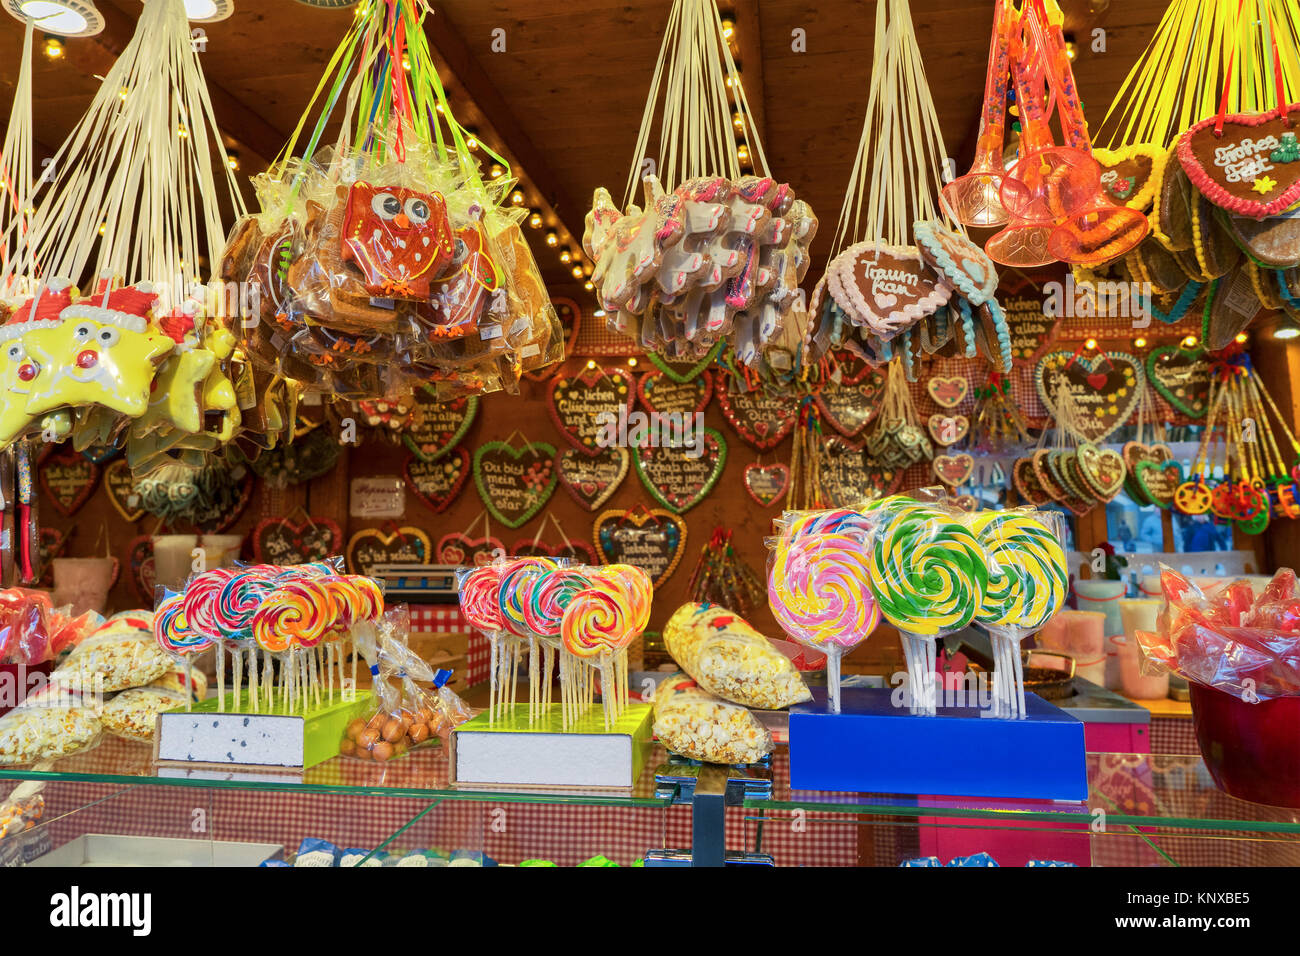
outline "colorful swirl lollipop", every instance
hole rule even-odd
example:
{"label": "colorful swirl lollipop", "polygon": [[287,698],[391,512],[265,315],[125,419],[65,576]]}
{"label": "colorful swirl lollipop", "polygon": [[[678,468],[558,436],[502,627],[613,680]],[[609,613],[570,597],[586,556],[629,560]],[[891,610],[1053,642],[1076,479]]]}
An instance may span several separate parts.
{"label": "colorful swirl lollipop", "polygon": [[820,511],[788,512],[782,516],[785,522],[781,537],[792,538],[808,534],[839,533],[855,533],[865,535],[869,530],[869,522],[863,513],[845,508],[839,508]]}
{"label": "colorful swirl lollipop", "polygon": [[264,650],[275,653],[284,651],[293,646],[311,647],[318,643],[334,621],[336,613],[330,589],[319,579],[290,580],[269,593],[253,618],[252,629],[253,637]]}
{"label": "colorful swirl lollipop", "polygon": [[1038,518],[1026,512],[979,512],[970,519],[971,527],[990,559],[989,583],[976,617],[979,622],[995,626],[1014,626],[1032,630],[1039,628],[1061,608],[1068,591],[1068,567],[1065,553],[1057,536]]}
{"label": "colorful swirl lollipop", "polygon": [[498,604],[503,627],[508,633],[521,637],[530,637],[532,632],[527,623],[527,593],[536,577],[547,573],[547,569],[532,564],[529,559],[521,559],[507,564],[501,576],[501,581],[497,596]]}
{"label": "colorful swirl lollipop", "polygon": [[780,626],[798,642],[815,646],[829,644],[847,649],[855,646],[867,638],[879,623],[880,611],[872,595],[867,559],[858,533],[805,534],[792,539],[782,539],[775,550],[768,582],[769,605]]}
{"label": "colorful swirl lollipop", "polygon": [[251,634],[253,620],[267,595],[273,590],[280,569],[269,566],[251,566],[231,574],[220,589],[214,616],[223,636],[246,640]]}
{"label": "colorful swirl lollipop", "polygon": [[207,636],[198,634],[191,628],[186,617],[184,607],[185,596],[182,592],[167,596],[159,604],[153,617],[153,630],[155,638],[162,649],[172,654],[184,654],[200,651],[211,645],[211,641]]}
{"label": "colorful swirl lollipop", "polygon": [[563,568],[543,572],[532,580],[524,611],[526,624],[531,631],[543,637],[558,638],[561,633],[561,624],[564,612],[576,594],[590,585],[590,575],[574,569]]}
{"label": "colorful swirl lollipop", "polygon": [[197,575],[190,580],[184,591],[185,618],[190,628],[198,634],[211,639],[218,639],[224,636],[218,614],[218,604],[222,588],[236,572],[232,569],[218,568]]}
{"label": "colorful swirl lollipop", "polygon": [[882,613],[889,622],[908,634],[930,636],[963,628],[970,623],[983,600],[989,577],[986,554],[971,530],[945,512],[904,499],[876,508],[877,524],[872,533],[868,564],[872,590]]}
{"label": "colorful swirl lollipop", "polygon": [[575,594],[564,611],[561,621],[561,636],[566,650],[579,657],[590,659],[626,647],[636,635],[635,624],[636,610],[633,604],[635,600],[619,582],[610,577],[593,575],[589,586]]}
{"label": "colorful swirl lollipop", "polygon": [[502,631],[504,627],[498,602],[502,571],[501,565],[488,565],[475,568],[462,576],[459,582],[459,599],[462,613],[472,626],[488,633]]}

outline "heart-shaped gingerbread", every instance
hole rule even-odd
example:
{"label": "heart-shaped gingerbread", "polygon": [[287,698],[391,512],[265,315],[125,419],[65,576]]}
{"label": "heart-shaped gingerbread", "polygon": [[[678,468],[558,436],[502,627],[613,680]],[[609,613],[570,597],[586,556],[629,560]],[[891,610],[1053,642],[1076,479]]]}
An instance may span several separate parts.
{"label": "heart-shaped gingerbread", "polygon": [[963,415],[947,415],[939,413],[929,416],[927,426],[930,434],[936,444],[943,446],[957,444],[965,438],[969,431],[970,424],[968,418]]}
{"label": "heart-shaped gingerbread", "polygon": [[1053,498],[1042,485],[1038,478],[1033,466],[1032,458],[1024,457],[1015,461],[1012,470],[1012,476],[1013,482],[1022,500],[1027,503],[1037,506],[1047,505]]}
{"label": "heart-shaped gingerbread", "polygon": [[548,443],[530,442],[518,448],[505,442],[493,441],[481,445],[474,454],[474,481],[485,507],[494,519],[512,529],[520,527],[542,508],[554,492],[557,476],[554,461],[556,448]]}
{"label": "heart-shaped gingerbread", "polygon": [[588,456],[573,449],[562,449],[555,459],[560,484],[573,499],[589,511],[596,511],[614,494],[627,475],[631,456],[627,449],[622,447],[612,447],[601,450],[596,456]]}
{"label": "heart-shaped gingerbread", "polygon": [[971,455],[963,453],[958,455],[936,455],[932,461],[933,471],[942,482],[950,487],[957,487],[965,483],[969,480],[974,467],[974,460]]}
{"label": "heart-shaped gingerbread", "polygon": [[681,383],[693,381],[711,366],[726,344],[726,339],[721,339],[713,346],[706,355],[693,365],[685,366],[668,362],[656,353],[649,353],[648,357],[655,366],[672,380]]}
{"label": "heart-shaped gingerbread", "polygon": [[896,490],[902,480],[903,470],[871,459],[864,451],[863,443],[853,443],[839,437],[833,437],[825,442],[819,457],[819,481],[825,503],[828,507],[859,508],[868,502],[885,496]]}
{"label": "heart-shaped gingerbread", "polygon": [[260,564],[271,564],[279,566],[299,565],[322,561],[340,552],[343,541],[343,531],[333,519],[313,516],[298,524],[285,519],[271,518],[261,520],[252,533],[252,545],[255,560]]}
{"label": "heart-shaped gingerbread", "polygon": [[558,376],[552,380],[548,396],[550,412],[557,427],[572,446],[585,454],[592,455],[613,444],[609,439],[611,429],[616,429],[632,409],[636,393],[634,380],[627,369],[615,366],[597,367],[584,369],[576,375]]}
{"label": "heart-shaped gingerbread", "polygon": [[1085,439],[1094,443],[1104,441],[1128,420],[1142,394],[1143,380],[1140,360],[1128,353],[1109,351],[1089,356],[1066,350],[1057,350],[1045,354],[1036,365],[1035,384],[1040,398],[1049,409],[1057,408],[1057,392],[1062,387],[1067,388],[1073,397],[1078,414],[1077,428]]}
{"label": "heart-shaped gingerbread", "polygon": [[150,535],[141,535],[132,539],[127,548],[126,564],[133,592],[142,606],[151,607],[155,604],[155,583],[156,579],[152,539]]}
{"label": "heart-shaped gingerbread", "polygon": [[1285,118],[1278,110],[1257,114],[1232,114],[1221,120],[1216,116],[1196,123],[1179,138],[1176,149],[1179,161],[1193,185],[1212,203],[1237,215],[1260,219],[1278,214],[1300,200],[1300,145],[1297,141],[1297,131],[1300,127],[1300,103],[1288,106]]}
{"label": "heart-shaped gingerbread", "polygon": [[759,390],[732,394],[729,390],[732,383],[730,376],[722,376],[717,389],[718,402],[727,421],[742,439],[761,452],[775,448],[793,430],[797,417],[798,405],[790,397]]}
{"label": "heart-shaped gingerbread", "polygon": [[1078,447],[1076,457],[1079,471],[1084,482],[1088,488],[1104,501],[1111,501],[1122,489],[1127,472],[1123,459],[1119,453],[1111,449],[1100,448],[1090,443],[1081,443]]}
{"label": "heart-shaped gingerbread", "polygon": [[966,378],[958,376],[951,377],[933,376],[927,382],[926,388],[929,395],[936,404],[943,408],[949,409],[957,407],[966,397],[969,391],[969,383]]}
{"label": "heart-shaped gingerbread", "polygon": [[434,392],[427,386],[422,386],[414,392],[415,417],[412,423],[403,433],[403,442],[420,459],[427,462],[435,461],[445,455],[460,442],[474,421],[479,405],[479,397],[467,396],[448,402],[437,402]]}
{"label": "heart-shaped gingerbread", "polygon": [[507,552],[502,541],[494,536],[475,538],[460,532],[446,534],[440,538],[435,549],[436,563],[449,565],[482,567],[492,563],[496,559],[505,556]]}
{"label": "heart-shaped gingerbread", "polygon": [[596,518],[593,527],[593,538],[600,560],[605,564],[633,564],[647,572],[656,588],[662,585],[671,575],[680,561],[687,535],[687,524],[679,516],[662,509],[646,509],[636,512],[617,510],[606,511]]}
{"label": "heart-shaped gingerbread", "polygon": [[824,421],[846,438],[855,438],[876,418],[881,406],[881,399],[886,379],[882,371],[869,369],[856,384],[830,383],[815,395],[815,401]]}
{"label": "heart-shaped gingerbread", "polygon": [[1161,462],[1142,461],[1138,463],[1135,478],[1149,501],[1163,509],[1170,509],[1173,505],[1178,488],[1185,481],[1181,462],[1170,460]]}
{"label": "heart-shaped gingerbread", "polygon": [[684,382],[680,382],[658,369],[652,369],[642,374],[638,382],[638,393],[642,404],[648,412],[662,414],[693,415],[704,412],[712,396],[712,378],[707,370],[701,372],[698,378]]}
{"label": "heart-shaped gingerbread", "polygon": [[1193,418],[1204,418],[1208,409],[1211,381],[1211,372],[1206,352],[1201,348],[1188,349],[1178,346],[1162,346],[1154,349],[1147,356],[1146,367],[1148,378],[1157,392],[1177,410]]}
{"label": "heart-shaped gingerbread", "polygon": [[377,528],[369,528],[355,532],[349,540],[346,550],[346,562],[350,573],[372,576],[374,569],[380,564],[428,564],[433,551],[431,542],[427,533],[417,527],[403,526],[389,533]]}
{"label": "heart-shaped gingerbread", "polygon": [[406,486],[411,493],[435,514],[441,513],[456,499],[468,476],[470,469],[470,455],[464,447],[458,447],[450,453],[428,462],[413,454],[408,458],[404,465],[403,476]]}
{"label": "heart-shaped gingerbread", "polygon": [[1100,184],[1101,192],[1110,202],[1139,211],[1148,211],[1153,200],[1161,169],[1168,155],[1164,149],[1148,143],[1138,143],[1111,150],[1094,147],[1091,153],[1101,168]]}
{"label": "heart-shaped gingerbread", "polygon": [[99,465],[70,448],[50,456],[39,467],[39,482],[54,506],[63,515],[70,516],[80,509],[95,490],[101,470]]}
{"label": "heart-shaped gingerbread", "polygon": [[145,513],[135,486],[135,479],[125,459],[114,460],[105,470],[104,481],[112,507],[129,523],[133,523],[141,519]]}
{"label": "heart-shaped gingerbread", "polygon": [[781,463],[764,464],[752,463],[744,468],[744,481],[746,488],[752,499],[762,507],[767,507],[784,497],[788,489],[790,474],[789,466]]}
{"label": "heart-shaped gingerbread", "polygon": [[716,430],[705,428],[692,447],[648,446],[633,449],[633,456],[640,479],[645,487],[660,504],[678,514],[682,514],[699,503],[713,489],[725,466],[727,451],[725,440]]}

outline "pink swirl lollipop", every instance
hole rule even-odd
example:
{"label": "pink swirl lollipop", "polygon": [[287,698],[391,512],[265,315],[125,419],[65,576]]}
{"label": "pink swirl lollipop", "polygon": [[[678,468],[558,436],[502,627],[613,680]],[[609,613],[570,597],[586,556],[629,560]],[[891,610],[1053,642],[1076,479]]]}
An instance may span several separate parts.
{"label": "pink swirl lollipop", "polygon": [[290,580],[268,595],[253,617],[252,628],[253,637],[263,649],[275,653],[283,652],[293,646],[314,647],[330,627],[335,617],[334,602],[329,588],[319,579]]}
{"label": "pink swirl lollipop", "polygon": [[[230,575],[221,588],[215,610],[216,622],[224,635],[238,639],[248,639],[251,635],[253,619],[266,596],[273,588],[280,569],[270,566],[249,566]],[[276,573],[274,577],[267,572],[267,568]]]}
{"label": "pink swirl lollipop", "polygon": [[486,632],[496,632],[504,629],[498,599],[502,569],[500,565],[487,565],[471,570],[461,578],[459,585],[459,599],[462,613],[471,625]]}
{"label": "pink swirl lollipop", "polygon": [[858,537],[850,533],[810,534],[790,539],[782,539],[775,551],[768,581],[769,604],[774,616],[783,629],[799,643],[819,647],[828,644],[844,649],[852,648],[867,638],[880,621],[880,611],[871,591],[867,557]]}
{"label": "pink swirl lollipop", "polygon": [[210,639],[218,639],[225,636],[218,615],[218,603],[223,586],[236,573],[233,569],[217,568],[197,575],[189,582],[184,591],[184,616],[189,626],[195,633]]}
{"label": "pink swirl lollipop", "polygon": [[556,569],[540,573],[530,579],[524,609],[525,622],[533,632],[543,637],[556,638],[560,636],[563,613],[575,595],[590,584],[591,576],[575,569]]}
{"label": "pink swirl lollipop", "polygon": [[159,603],[153,618],[153,632],[158,645],[169,653],[182,655],[202,650],[211,645],[211,640],[204,635],[197,634],[190,626],[185,615],[184,606],[185,594],[177,593],[167,597]]}

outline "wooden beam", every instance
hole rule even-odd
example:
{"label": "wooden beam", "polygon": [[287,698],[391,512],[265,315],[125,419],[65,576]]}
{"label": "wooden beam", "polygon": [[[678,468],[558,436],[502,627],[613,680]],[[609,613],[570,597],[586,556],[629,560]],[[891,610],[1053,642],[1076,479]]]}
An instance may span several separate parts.
{"label": "wooden beam", "polygon": [[465,93],[487,120],[508,153],[526,174],[527,178],[546,200],[561,225],[573,238],[575,246],[581,242],[588,204],[576,202],[567,192],[541,153],[525,132],[508,103],[489,78],[448,16],[440,8],[425,23],[438,69],[455,77]]}
{"label": "wooden beam", "polygon": [[[220,131],[227,137],[238,142],[241,149],[262,159],[268,164],[277,156],[287,141],[288,135],[274,126],[209,77],[207,81],[208,92]],[[133,36],[137,22],[113,5],[105,3],[98,6],[105,22],[104,31],[86,41],[75,40],[64,43],[68,61],[89,75],[106,76]]]}

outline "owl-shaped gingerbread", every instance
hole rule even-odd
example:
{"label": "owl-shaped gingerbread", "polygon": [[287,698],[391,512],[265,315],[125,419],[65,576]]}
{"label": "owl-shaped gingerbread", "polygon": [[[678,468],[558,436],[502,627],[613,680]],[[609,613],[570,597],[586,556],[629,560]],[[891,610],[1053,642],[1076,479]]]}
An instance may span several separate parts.
{"label": "owl-shaped gingerbread", "polygon": [[445,200],[436,192],[425,193],[398,187],[377,186],[358,181],[349,190],[342,231],[342,259],[355,263],[363,274],[367,291],[379,297],[423,300],[428,298],[432,281],[440,277],[452,260],[455,249],[455,238],[448,218]]}

